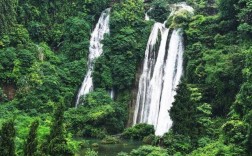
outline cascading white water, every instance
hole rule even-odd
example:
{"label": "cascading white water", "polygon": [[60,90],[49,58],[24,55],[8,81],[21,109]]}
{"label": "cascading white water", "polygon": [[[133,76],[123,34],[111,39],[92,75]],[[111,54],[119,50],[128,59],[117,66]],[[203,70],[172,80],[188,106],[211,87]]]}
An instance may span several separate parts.
{"label": "cascading white water", "polygon": [[115,97],[115,92],[113,87],[109,92],[110,97],[113,101]]}
{"label": "cascading white water", "polygon": [[156,135],[162,135],[169,130],[169,129],[172,125],[172,121],[169,116],[168,111],[171,107],[173,102],[174,102],[174,96],[176,95],[176,91],[175,90],[179,82],[182,75],[183,63],[183,51],[184,51],[182,34],[180,29],[173,31],[170,41],[168,55],[164,68],[163,85],[161,97],[160,104],[158,119],[156,129]]}
{"label": "cascading white water", "polygon": [[150,8],[145,14],[145,20],[148,21],[150,20],[150,18],[148,14],[153,8]]}
{"label": "cascading white water", "polygon": [[102,12],[102,13],[91,36],[89,49],[88,66],[88,70],[80,89],[79,90],[77,97],[76,103],[76,107],[78,106],[80,99],[80,97],[87,94],[91,91],[93,90],[93,85],[92,74],[94,67],[94,60],[99,57],[102,53],[103,51],[101,42],[103,39],[105,34],[109,33],[109,24],[110,12],[110,8],[109,8]]}
{"label": "cascading white water", "polygon": [[[174,97],[176,94],[176,88],[179,83],[180,79],[182,75],[183,63],[183,53],[184,49],[183,44],[182,29],[176,29],[172,30],[165,28],[165,24],[157,23],[154,24],[154,25],[148,41],[147,47],[146,47],[144,63],[142,73],[139,82],[137,98],[133,120],[133,124],[142,123],[146,123],[154,125],[155,130],[155,134],[161,136],[166,132],[167,132],[172,125],[172,120],[171,120],[168,112],[172,105],[174,101]],[[190,11],[194,9],[182,3],[174,6]],[[171,13],[172,16],[176,11],[175,9]],[[168,41],[170,35],[170,39],[168,43]]]}
{"label": "cascading white water", "polygon": [[150,18],[146,12],[145,14],[145,20],[148,21],[150,20]]}

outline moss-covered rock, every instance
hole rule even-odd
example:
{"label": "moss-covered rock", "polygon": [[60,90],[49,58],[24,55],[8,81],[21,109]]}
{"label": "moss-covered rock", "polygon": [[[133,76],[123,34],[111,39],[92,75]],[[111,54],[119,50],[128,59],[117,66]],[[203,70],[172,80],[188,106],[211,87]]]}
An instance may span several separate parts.
{"label": "moss-covered rock", "polygon": [[120,139],[117,137],[110,136],[106,136],[101,142],[103,144],[115,144],[120,143]]}
{"label": "moss-covered rock", "polygon": [[191,19],[193,15],[193,8],[190,7],[182,3],[178,4],[171,5],[171,7],[172,13],[170,15],[167,20],[166,26],[172,28],[182,28],[186,26],[189,22]]}
{"label": "moss-covered rock", "polygon": [[98,146],[99,148],[99,144],[97,143],[93,143],[92,146],[93,147],[97,148]]}

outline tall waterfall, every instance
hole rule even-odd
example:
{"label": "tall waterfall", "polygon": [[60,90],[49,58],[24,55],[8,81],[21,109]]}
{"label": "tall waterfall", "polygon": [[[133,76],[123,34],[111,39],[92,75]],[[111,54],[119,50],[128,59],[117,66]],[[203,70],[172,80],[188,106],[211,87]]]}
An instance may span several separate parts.
{"label": "tall waterfall", "polygon": [[102,53],[103,51],[101,42],[103,39],[105,34],[108,33],[109,33],[109,24],[110,12],[110,8],[109,8],[102,12],[102,13],[91,36],[89,49],[88,64],[88,70],[86,75],[79,90],[77,97],[76,103],[76,107],[78,106],[80,99],[80,97],[87,94],[91,91],[93,90],[93,85],[92,74],[94,67],[94,60],[99,57]]}
{"label": "tall waterfall", "polygon": [[[141,76],[139,82],[137,98],[133,120],[133,124],[142,123],[146,123],[154,125],[155,130],[155,134],[161,136],[166,132],[167,132],[172,125],[172,120],[171,120],[168,112],[172,105],[174,101],[174,97],[176,94],[176,88],[179,83],[180,79],[182,75],[183,67],[183,54],[184,50],[183,43],[182,29],[167,29],[164,24],[156,22],[153,27],[147,45],[145,53],[145,57]],[[191,11],[191,7],[189,7],[184,4],[180,4],[175,6],[184,8],[182,9],[187,9]],[[172,10],[171,15],[175,14],[175,10]]]}

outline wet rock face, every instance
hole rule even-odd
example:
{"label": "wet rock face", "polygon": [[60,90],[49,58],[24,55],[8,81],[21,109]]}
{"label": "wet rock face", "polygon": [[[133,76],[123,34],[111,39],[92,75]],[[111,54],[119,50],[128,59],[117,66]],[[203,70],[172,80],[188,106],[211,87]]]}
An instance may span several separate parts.
{"label": "wet rock face", "polygon": [[131,94],[132,98],[129,104],[129,116],[128,120],[127,127],[131,127],[133,124],[133,119],[135,108],[137,98],[138,88],[139,80],[142,72],[141,72],[143,67],[142,66],[141,64],[140,67],[139,65],[136,73],[135,76],[135,82],[133,87],[131,91]]}
{"label": "wet rock face", "polygon": [[13,100],[15,96],[16,92],[15,86],[10,84],[5,84],[5,86],[4,84],[2,88],[4,93],[7,97],[8,99],[9,100]]}

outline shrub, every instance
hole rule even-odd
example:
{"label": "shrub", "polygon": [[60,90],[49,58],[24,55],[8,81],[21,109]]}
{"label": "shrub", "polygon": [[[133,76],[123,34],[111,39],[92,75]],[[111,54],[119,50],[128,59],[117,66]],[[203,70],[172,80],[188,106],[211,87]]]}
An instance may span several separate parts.
{"label": "shrub", "polygon": [[226,122],[222,127],[225,137],[225,139],[224,137],[226,143],[233,143],[239,145],[244,144],[246,140],[246,136],[248,131],[248,125],[242,121],[236,120],[233,120]]}
{"label": "shrub", "polygon": [[173,155],[177,152],[179,151],[183,153],[181,154],[185,154],[184,155],[188,153],[192,150],[191,140],[188,136],[177,134],[172,133],[174,132],[168,132],[170,133],[166,133],[163,137],[164,141],[164,146],[167,147],[168,151],[168,154]]}
{"label": "shrub", "polygon": [[154,145],[158,145],[159,140],[160,142],[160,137],[153,135],[155,134],[151,134],[143,138],[143,143],[145,144]]}
{"label": "shrub", "polygon": [[224,155],[227,156],[240,156],[244,155],[244,149],[240,148],[239,146],[231,145],[226,145],[221,141],[218,141],[211,143],[202,148],[199,148],[195,150],[187,156],[218,156]]}
{"label": "shrub", "polygon": [[85,156],[98,156],[98,152],[95,151],[91,149],[87,149],[86,153],[85,151]]}
{"label": "shrub", "polygon": [[154,131],[154,127],[153,125],[143,124],[138,124],[133,127],[129,128],[128,128],[123,132],[122,137],[128,139],[142,140],[145,137],[151,134],[154,134],[155,130]]}
{"label": "shrub", "polygon": [[134,150],[131,153],[130,151],[130,156],[168,156],[167,152],[166,150],[161,148],[162,147],[148,146],[143,146],[139,148]]}
{"label": "shrub", "polygon": [[[78,109],[70,109],[66,112],[65,117],[68,123],[67,127],[82,137],[88,137],[103,138],[107,135],[109,135],[121,133],[124,127],[124,123],[126,115],[126,111],[123,104],[119,103],[113,101],[105,90],[98,89],[91,93],[86,96],[83,103],[80,103],[84,105],[79,105]],[[75,114],[74,116],[71,114]]]}

